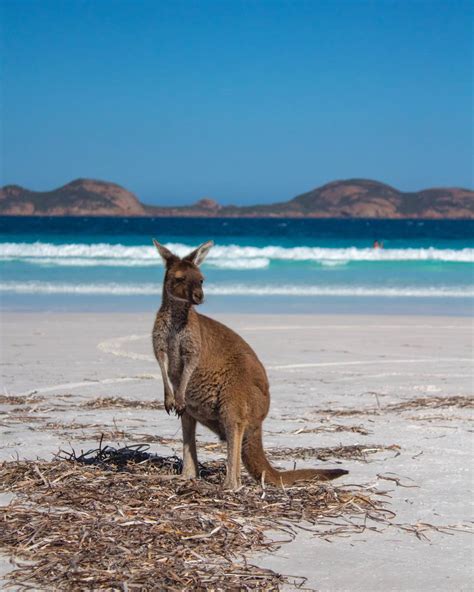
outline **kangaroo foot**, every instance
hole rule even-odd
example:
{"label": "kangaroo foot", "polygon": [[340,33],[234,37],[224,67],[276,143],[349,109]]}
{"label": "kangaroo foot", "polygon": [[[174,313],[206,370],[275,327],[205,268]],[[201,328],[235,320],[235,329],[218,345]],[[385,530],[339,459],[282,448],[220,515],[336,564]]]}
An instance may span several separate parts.
{"label": "kangaroo foot", "polygon": [[236,491],[240,489],[241,488],[241,484],[240,479],[233,479],[226,476],[225,481],[224,479],[223,487],[225,490]]}
{"label": "kangaroo foot", "polygon": [[197,479],[198,477],[197,471],[193,468],[188,468],[184,467],[180,477],[184,480]]}

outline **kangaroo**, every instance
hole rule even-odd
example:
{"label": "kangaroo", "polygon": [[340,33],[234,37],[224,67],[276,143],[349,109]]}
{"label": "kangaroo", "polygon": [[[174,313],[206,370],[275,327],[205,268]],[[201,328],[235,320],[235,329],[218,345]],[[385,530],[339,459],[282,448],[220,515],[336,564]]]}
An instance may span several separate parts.
{"label": "kangaroo", "polygon": [[212,240],[204,243],[185,257],[180,258],[153,239],[155,245],[165,264],[165,272],[161,307],[157,313],[152,335],[153,349],[161,370],[164,388],[164,404],[168,414],[174,410],[181,419],[183,439],[183,478],[198,478],[198,465],[195,436],[196,422],[203,424],[227,443],[227,464],[224,485],[226,489],[237,490],[241,487],[240,472],[241,460],[252,477],[258,481],[262,479],[277,486],[290,485],[297,481],[315,479],[332,480],[349,472],[341,469],[306,469],[279,471],[271,466],[265,455],[262,442],[262,424],[269,411],[270,400],[269,385],[265,369],[253,350],[239,335],[223,324],[196,312],[195,307],[204,301],[203,285],[204,279],[199,268],[213,244]]}

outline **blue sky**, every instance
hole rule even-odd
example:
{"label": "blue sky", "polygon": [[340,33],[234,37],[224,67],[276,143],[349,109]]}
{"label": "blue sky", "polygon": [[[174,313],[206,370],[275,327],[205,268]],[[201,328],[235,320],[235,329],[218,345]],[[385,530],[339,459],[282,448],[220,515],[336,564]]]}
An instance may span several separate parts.
{"label": "blue sky", "polygon": [[331,180],[354,177],[374,178],[408,191],[435,186],[472,186],[472,3],[464,1],[328,1],[150,1],[4,0],[2,4],[2,183],[17,183],[39,191],[54,188],[78,177],[92,177],[121,183],[147,203],[183,204],[209,195],[222,203],[242,204],[285,200]]}

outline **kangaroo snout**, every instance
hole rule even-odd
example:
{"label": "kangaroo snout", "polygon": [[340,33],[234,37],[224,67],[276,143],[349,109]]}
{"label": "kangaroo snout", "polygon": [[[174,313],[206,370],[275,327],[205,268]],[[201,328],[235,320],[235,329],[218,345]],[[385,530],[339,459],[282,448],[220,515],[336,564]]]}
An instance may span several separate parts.
{"label": "kangaroo snout", "polygon": [[192,291],[192,302],[197,305],[202,303],[204,299],[204,296],[203,291],[201,288],[197,288]]}

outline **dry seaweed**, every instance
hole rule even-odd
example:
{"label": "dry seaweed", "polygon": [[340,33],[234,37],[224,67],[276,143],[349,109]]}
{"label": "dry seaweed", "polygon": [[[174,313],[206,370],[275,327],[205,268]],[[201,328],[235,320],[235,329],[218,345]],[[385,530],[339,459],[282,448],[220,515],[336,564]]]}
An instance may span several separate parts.
{"label": "dry seaweed", "polygon": [[434,409],[455,407],[458,408],[474,408],[474,398],[466,396],[459,396],[437,397],[431,396],[429,397],[422,397],[405,401],[399,403],[386,406],[386,409],[394,411],[399,411],[423,409]]}
{"label": "dry seaweed", "polygon": [[331,424],[327,424],[312,428],[300,428],[293,432],[291,432],[295,435],[309,433],[325,433],[348,432],[357,433],[361,435],[369,435],[371,432],[362,426],[358,425]]}
{"label": "dry seaweed", "polygon": [[[472,413],[470,417],[458,415],[453,415],[451,414],[447,415],[443,413],[438,414],[422,415],[409,415],[405,416],[406,419],[413,420],[418,422],[422,421],[431,422],[437,421],[450,422],[460,422],[473,421]],[[460,426],[449,426],[452,429],[456,429]],[[437,424],[439,425],[434,427],[449,427]]]}
{"label": "dry seaweed", "polygon": [[44,399],[44,397],[39,395],[10,395],[0,394],[0,404],[13,405],[19,405],[34,404],[38,403]]}
{"label": "dry seaweed", "polygon": [[364,416],[375,415],[380,414],[380,409],[376,408],[349,408],[329,409],[314,409],[313,412],[318,415],[321,415],[333,417],[341,417]]}
{"label": "dry seaweed", "polygon": [[[176,475],[181,474],[183,463],[179,457],[175,456],[162,456],[155,453],[147,452],[151,447],[147,444],[128,445],[120,448],[116,448],[110,445],[102,446],[103,436],[99,443],[99,447],[77,454],[75,450],[68,451],[60,450],[55,458],[59,460],[64,460],[81,464],[98,466],[106,470],[127,469],[131,463],[147,463],[153,467],[167,474]],[[218,474],[222,475],[225,470],[225,464],[213,462],[205,466],[200,463],[198,464],[199,474],[199,478],[206,478]]]}
{"label": "dry seaweed", "polygon": [[179,440],[156,435],[127,431],[116,426],[104,429],[104,425],[96,423],[91,424],[71,422],[72,423],[54,422],[47,422],[41,429],[49,430],[53,431],[57,434],[62,435],[74,440],[94,440],[105,439],[112,440],[116,442],[123,442],[127,441],[131,442],[148,443],[159,443],[163,445],[175,445],[181,442]]}
{"label": "dry seaweed", "polygon": [[91,433],[83,433],[74,435],[73,439],[78,440],[97,440],[102,436],[108,439],[118,442],[123,442],[125,441],[141,443],[158,443],[167,446],[181,446],[181,440],[160,436],[156,434],[152,434],[129,432],[124,430],[116,429],[107,430],[101,429],[102,430]]}
{"label": "dry seaweed", "polygon": [[6,425],[17,424],[29,424],[36,423],[34,424],[42,423],[50,417],[48,416],[28,415],[24,413],[29,411],[23,407],[20,412],[11,412],[7,414],[2,418]]}
{"label": "dry seaweed", "polygon": [[81,404],[81,407],[96,409],[117,407],[118,408],[127,408],[150,409],[159,410],[164,409],[164,404],[156,400],[150,401],[146,401],[130,399],[118,396],[115,397],[111,396],[106,397],[100,397]]}
{"label": "dry seaweed", "polygon": [[437,409],[442,408],[463,408],[470,409],[474,408],[474,397],[464,396],[459,395],[457,396],[435,397],[436,396],[422,397],[408,400],[398,403],[381,406],[375,408],[371,407],[367,408],[351,408],[329,409],[315,409],[313,413],[335,417],[347,417],[361,415],[377,415],[384,411],[401,412],[408,410]]}
{"label": "dry seaweed", "polygon": [[[176,456],[168,456],[164,457],[155,453],[148,452],[151,447],[147,444],[140,444],[118,448],[109,445],[102,447],[103,436],[98,448],[92,449],[77,455],[74,449],[70,452],[62,450],[56,455],[57,459],[77,462],[83,464],[97,465],[106,468],[126,468],[130,462],[139,463],[147,462],[161,470],[171,474],[180,474],[182,470],[182,460]],[[267,451],[267,455],[275,459],[314,458],[324,461],[332,459],[357,460],[368,461],[368,455],[384,451],[394,451],[398,454],[401,446],[395,445],[386,446],[382,445],[352,445],[342,446],[335,447],[315,448],[272,448]],[[205,466],[199,463],[199,478],[209,478],[216,475],[222,476],[225,472],[225,464],[221,461],[210,461]]]}
{"label": "dry seaweed", "polygon": [[278,545],[267,538],[267,532],[281,531],[287,540],[291,540],[300,521],[304,520],[314,525],[315,533],[324,537],[348,534],[390,523],[394,515],[383,507],[381,493],[355,486],[337,487],[327,483],[309,483],[283,490],[267,486],[259,487],[244,476],[244,487],[236,493],[222,490],[223,464],[212,463],[205,480],[183,481],[175,474],[180,468],[180,459],[153,456],[143,447],[110,448],[100,446],[83,454],[62,453],[62,457],[50,462],[19,461],[0,463],[0,488],[19,494],[9,506],[0,508],[1,517],[0,544],[3,550],[29,563],[20,563],[8,577],[15,586],[42,586],[58,590],[278,590],[286,579],[275,572],[251,565],[246,559],[249,552],[275,549]]}
{"label": "dry seaweed", "polygon": [[308,458],[324,461],[332,459],[358,460],[368,462],[368,455],[386,451],[395,451],[398,453],[400,446],[396,445],[352,445],[342,446],[317,448],[315,447],[275,448],[266,449],[267,456],[274,459],[290,459],[295,458],[304,459]]}

